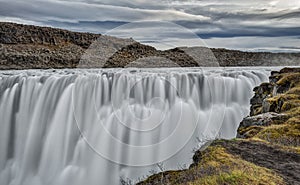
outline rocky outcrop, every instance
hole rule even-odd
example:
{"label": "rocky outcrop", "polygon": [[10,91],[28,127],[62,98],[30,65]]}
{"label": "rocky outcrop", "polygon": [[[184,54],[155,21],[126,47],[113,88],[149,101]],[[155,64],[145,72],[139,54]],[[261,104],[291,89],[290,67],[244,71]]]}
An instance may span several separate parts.
{"label": "rocky outcrop", "polygon": [[265,99],[272,94],[273,88],[272,84],[268,83],[264,83],[259,86],[254,88],[255,93],[254,97],[250,100],[251,106],[251,110],[250,115],[253,116],[258,114],[264,111],[262,111],[262,110],[264,102]]}
{"label": "rocky outcrop", "polygon": [[300,81],[300,72],[299,68],[285,68],[279,72],[272,72],[270,78],[270,82],[262,84],[254,89],[255,93],[254,97],[251,100],[251,111],[250,115],[252,116],[257,115],[263,113],[271,112],[275,112],[280,113],[287,109],[288,103],[290,103],[294,100],[295,101],[300,99],[299,89]]}
{"label": "rocky outcrop", "polygon": [[289,117],[285,114],[280,114],[272,112],[267,112],[269,113],[264,113],[254,116],[245,118],[240,124],[240,128],[246,128],[252,126],[269,126],[273,124],[279,124],[287,120],[288,118]]}
{"label": "rocky outcrop", "polygon": [[251,116],[244,119],[240,125],[239,130],[240,137],[247,138],[253,138],[262,139],[270,143],[275,144],[294,147],[300,147],[300,68],[285,68],[278,72],[272,72],[269,83],[266,83],[254,89],[255,95],[252,99]]}
{"label": "rocky outcrop", "polygon": [[[139,43],[135,43],[133,44],[125,47],[121,49],[121,50],[117,52],[106,62],[105,67],[125,67],[123,66],[137,67],[130,65],[130,64],[140,59],[144,59],[147,63],[144,63],[144,66],[147,66],[148,61],[150,63],[153,58],[160,58],[160,60],[169,60],[165,63],[169,63],[170,67],[195,67],[199,66],[197,62],[195,61],[193,57],[192,57],[179,48],[163,51],[157,50],[153,47],[145,45],[143,45]],[[161,63],[157,60],[157,64],[156,64],[151,67],[160,67]],[[149,60],[145,59],[149,58]],[[142,65],[139,67],[143,67]]]}
{"label": "rocky outcrop", "polygon": [[240,124],[238,131],[238,137],[241,138],[250,138],[254,136],[264,129],[262,128],[265,127],[273,125],[280,124],[281,124],[288,120],[289,118],[289,116],[285,114],[280,114],[272,112],[267,112],[269,113],[263,113],[255,116],[251,116],[244,119]]}
{"label": "rocky outcrop", "polygon": [[69,43],[76,45],[85,49],[89,47],[94,40],[101,36],[100,34],[82,33],[77,32],[73,32],[61,29],[55,29],[47,27],[43,27],[28,25],[23,25],[11,23],[0,22],[0,44],[18,44],[25,45],[23,44],[46,45],[50,45],[54,46]]}
{"label": "rocky outcrop", "polygon": [[0,69],[27,69],[40,68],[44,69],[53,68],[65,68],[88,67],[103,67],[103,65],[98,65],[100,60],[88,66],[82,66],[80,62],[88,48],[93,47],[93,43],[101,43],[101,47],[105,48],[105,52],[115,53],[117,50],[126,46],[130,43],[136,43],[131,39],[123,39],[97,34],[73,32],[65,30],[46,27],[42,27],[1,22],[0,25]]}
{"label": "rocky outcrop", "polygon": [[234,50],[220,49],[212,49],[213,52],[215,56],[218,60],[220,64],[220,66],[295,66],[299,65],[300,61],[300,53],[281,53],[259,52],[246,52]]}
{"label": "rocky outcrop", "polygon": [[[126,67],[191,67],[203,66],[207,67],[224,66],[252,66],[263,65],[267,66],[272,65],[298,65],[300,62],[300,53],[268,53],[246,52],[222,49],[211,49],[202,47],[184,48],[177,48],[165,51],[160,51],[150,46],[144,45],[129,39],[123,39],[97,34],[72,32],[66,30],[42,27],[0,22],[0,69],[20,69],[43,68],[70,68],[83,67],[87,68],[104,67],[117,67],[121,68]],[[82,61],[89,47],[88,53],[94,49],[102,51],[95,51],[94,56],[90,58],[92,60],[84,63]],[[148,64],[152,57],[157,62]],[[92,44],[98,48],[90,48]],[[98,42],[94,45],[96,40]]]}

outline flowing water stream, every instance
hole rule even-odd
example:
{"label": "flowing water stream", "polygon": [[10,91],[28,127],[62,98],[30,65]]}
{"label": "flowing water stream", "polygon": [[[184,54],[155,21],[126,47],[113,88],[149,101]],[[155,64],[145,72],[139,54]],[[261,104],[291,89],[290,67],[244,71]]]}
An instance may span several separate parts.
{"label": "flowing water stream", "polygon": [[171,68],[167,69],[93,69],[2,71],[0,73],[0,185],[109,185],[120,184],[121,179],[128,181],[137,181],[146,177],[152,173],[164,170],[175,169],[187,167],[192,163],[193,150],[197,149],[207,140],[218,138],[234,138],[240,121],[249,114],[250,99],[253,95],[253,88],[263,82],[267,82],[272,68]]}

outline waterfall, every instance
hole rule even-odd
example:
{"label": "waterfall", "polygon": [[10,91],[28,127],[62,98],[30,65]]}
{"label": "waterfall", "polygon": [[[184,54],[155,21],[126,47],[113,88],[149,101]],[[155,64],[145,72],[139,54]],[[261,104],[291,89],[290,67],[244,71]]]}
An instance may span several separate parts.
{"label": "waterfall", "polygon": [[205,141],[217,138],[234,139],[240,121],[249,114],[250,99],[253,95],[252,89],[259,84],[268,80],[271,69],[267,68],[194,68],[174,69],[95,69],[4,71],[0,71],[0,185],[7,185],[107,185],[120,184],[121,179],[125,180],[130,179],[134,182],[144,178],[154,172],[185,167],[192,163],[193,150],[199,148]]}

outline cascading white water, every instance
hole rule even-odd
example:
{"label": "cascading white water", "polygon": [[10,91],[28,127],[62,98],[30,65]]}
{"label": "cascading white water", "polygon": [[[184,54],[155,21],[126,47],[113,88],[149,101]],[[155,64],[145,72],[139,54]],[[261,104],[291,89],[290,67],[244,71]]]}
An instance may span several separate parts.
{"label": "cascading white water", "polygon": [[105,185],[120,184],[120,179],[131,179],[135,181],[146,177],[152,171],[174,169],[191,164],[194,148],[200,146],[199,142],[217,138],[231,138],[235,137],[238,124],[249,112],[249,100],[253,94],[252,89],[260,83],[267,81],[271,69],[256,68],[221,68],[209,69],[188,68],[184,69],[153,69],[69,70],[43,71],[39,70],[19,71],[0,71],[0,185],[7,185]]}

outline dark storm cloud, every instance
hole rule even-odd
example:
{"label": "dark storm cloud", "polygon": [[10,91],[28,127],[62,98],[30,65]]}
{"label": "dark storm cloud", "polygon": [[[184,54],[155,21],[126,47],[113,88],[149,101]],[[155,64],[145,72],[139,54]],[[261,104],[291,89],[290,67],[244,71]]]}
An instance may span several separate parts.
{"label": "dark storm cloud", "polygon": [[32,0],[24,1],[18,0],[16,1],[1,1],[1,6],[0,10],[3,17],[14,17],[36,21],[63,21],[67,22],[90,21],[123,21],[125,22],[149,20],[161,20],[163,19],[167,21],[180,20],[204,20],[209,18],[199,15],[194,15],[170,9],[149,9],[133,8],[125,6],[108,5],[99,3],[95,4],[91,4],[84,2],[54,1],[37,0]]}
{"label": "dark storm cloud", "polygon": [[[300,34],[300,2],[297,0],[292,0],[288,1],[284,0],[254,0],[250,1],[236,0],[172,0],[154,0],[150,1],[142,0],[77,0],[73,1],[69,0],[16,0],[12,1],[0,0],[0,21],[9,21],[21,23],[51,26],[69,29],[76,31],[80,31],[102,33],[127,23],[138,21],[170,21],[178,24],[194,32],[202,38],[215,40],[214,38],[234,38],[238,37],[242,39],[248,37],[255,39],[281,37],[283,42],[290,46],[291,39],[286,38],[298,38]],[[178,37],[185,35],[178,32]],[[292,47],[296,47],[297,43],[293,43]]]}
{"label": "dark storm cloud", "polygon": [[300,47],[286,46],[281,47],[279,48],[286,49],[291,49],[300,50]]}
{"label": "dark storm cloud", "polygon": [[300,27],[289,28],[289,29],[284,28],[264,27],[247,27],[243,28],[235,28],[237,29],[228,28],[221,31],[215,31],[204,33],[206,32],[201,32],[197,33],[198,36],[202,38],[206,38],[219,37],[225,38],[232,37],[250,37],[248,36],[256,37],[260,36],[261,37],[275,37],[294,36],[298,36],[300,32]]}

